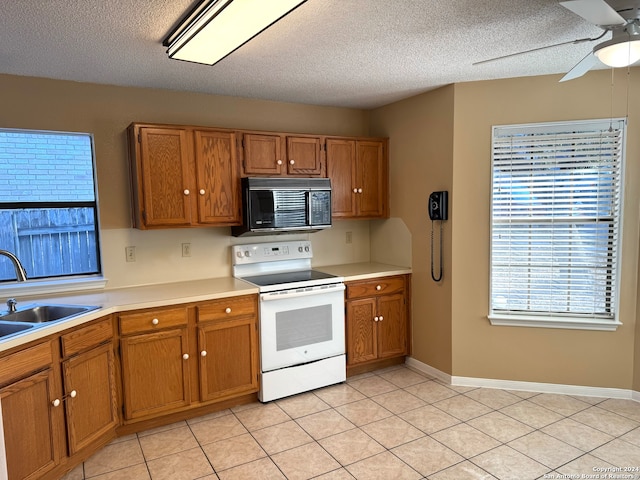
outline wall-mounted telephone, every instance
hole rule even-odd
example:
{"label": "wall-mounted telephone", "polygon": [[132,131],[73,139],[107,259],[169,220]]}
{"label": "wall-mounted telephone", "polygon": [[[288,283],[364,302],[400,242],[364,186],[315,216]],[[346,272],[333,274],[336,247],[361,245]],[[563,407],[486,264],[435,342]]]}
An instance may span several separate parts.
{"label": "wall-mounted telephone", "polygon": [[429,202],[428,206],[429,216],[431,220],[447,220],[448,216],[447,210],[448,206],[448,191],[438,191],[432,193],[429,197]]}
{"label": "wall-mounted telephone", "polygon": [[[437,191],[430,194],[428,201],[428,210],[429,216],[432,222],[431,229],[431,273],[432,279],[436,282],[441,281],[443,274],[443,221],[448,219],[448,191]],[[433,222],[440,219],[440,245],[439,274],[436,278],[434,271],[434,227]]]}

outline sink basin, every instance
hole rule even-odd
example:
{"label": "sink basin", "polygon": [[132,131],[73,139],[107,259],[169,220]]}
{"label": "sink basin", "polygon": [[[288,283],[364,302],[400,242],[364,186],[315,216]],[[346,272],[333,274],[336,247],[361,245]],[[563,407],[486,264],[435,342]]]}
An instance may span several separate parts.
{"label": "sink basin", "polygon": [[100,307],[94,306],[64,305],[31,305],[14,312],[5,314],[0,317],[0,321],[20,322],[29,323],[44,323],[71,318],[72,317],[98,308]]}
{"label": "sink basin", "polygon": [[15,323],[11,324],[0,324],[0,337],[3,337],[11,335],[34,327],[32,326],[34,325]]}

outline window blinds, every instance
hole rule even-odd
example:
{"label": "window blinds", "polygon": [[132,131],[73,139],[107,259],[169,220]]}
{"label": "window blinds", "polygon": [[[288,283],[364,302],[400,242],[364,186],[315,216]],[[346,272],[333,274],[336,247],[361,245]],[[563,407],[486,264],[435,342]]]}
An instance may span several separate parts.
{"label": "window blinds", "polygon": [[493,127],[492,175],[491,302],[491,313],[527,316],[573,316],[615,320],[615,309],[620,215],[624,120]]}

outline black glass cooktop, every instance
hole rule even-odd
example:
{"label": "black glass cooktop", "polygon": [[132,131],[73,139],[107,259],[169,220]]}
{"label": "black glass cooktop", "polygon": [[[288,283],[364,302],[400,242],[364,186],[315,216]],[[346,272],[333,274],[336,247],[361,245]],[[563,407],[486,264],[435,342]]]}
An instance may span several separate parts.
{"label": "black glass cooktop", "polygon": [[261,287],[284,284],[289,284],[299,282],[311,281],[329,279],[337,276],[313,270],[306,270],[302,271],[299,271],[261,275],[246,277],[242,279]]}

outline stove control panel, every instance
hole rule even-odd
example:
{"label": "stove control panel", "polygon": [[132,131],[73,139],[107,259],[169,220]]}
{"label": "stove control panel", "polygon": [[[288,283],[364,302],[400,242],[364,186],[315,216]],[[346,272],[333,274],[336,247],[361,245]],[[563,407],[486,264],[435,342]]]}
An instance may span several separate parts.
{"label": "stove control panel", "polygon": [[234,265],[286,260],[311,259],[313,255],[311,241],[286,241],[284,242],[276,242],[256,244],[236,245],[232,247],[232,256]]}

